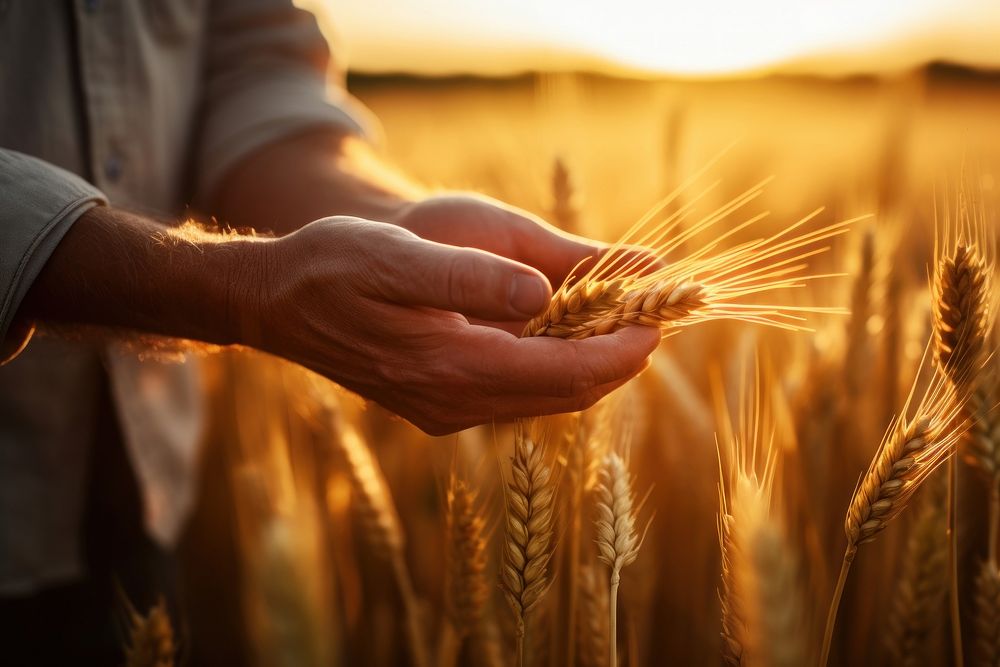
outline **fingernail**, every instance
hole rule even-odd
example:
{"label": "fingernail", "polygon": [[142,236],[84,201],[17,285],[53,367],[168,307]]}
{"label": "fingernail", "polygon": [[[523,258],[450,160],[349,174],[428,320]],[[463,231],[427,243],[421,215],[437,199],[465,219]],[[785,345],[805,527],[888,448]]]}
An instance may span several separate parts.
{"label": "fingernail", "polygon": [[510,285],[509,300],[510,305],[514,310],[523,315],[529,317],[536,315],[547,305],[547,297],[548,291],[542,279],[529,274],[515,273]]}

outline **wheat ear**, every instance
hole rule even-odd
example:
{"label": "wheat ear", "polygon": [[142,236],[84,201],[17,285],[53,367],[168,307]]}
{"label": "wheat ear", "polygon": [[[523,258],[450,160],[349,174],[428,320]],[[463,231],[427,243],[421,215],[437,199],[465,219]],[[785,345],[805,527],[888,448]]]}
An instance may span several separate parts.
{"label": "wheat ear", "polygon": [[976,578],[975,583],[974,608],[975,608],[973,656],[977,667],[995,667],[1000,664],[1000,573],[994,564],[984,561]]}
{"label": "wheat ear", "polygon": [[997,546],[1000,530],[1000,415],[998,395],[1000,388],[1000,364],[995,358],[991,358],[975,384],[975,388],[969,398],[970,431],[966,440],[967,446],[965,460],[985,474],[990,486],[989,522],[988,534],[989,544],[989,560],[997,566]]}
{"label": "wheat ear", "polygon": [[724,557],[722,602],[723,606],[723,656],[728,664],[743,665],[798,666],[806,663],[806,647],[803,641],[803,616],[805,609],[800,580],[799,560],[788,544],[780,521],[771,511],[768,491],[753,477],[740,476],[731,497],[720,527],[726,533],[722,538]]}
{"label": "wheat ear", "polygon": [[553,509],[555,490],[550,469],[545,460],[543,447],[535,443],[527,432],[527,426],[523,423],[516,426],[514,449],[505,499],[506,505],[505,542],[501,572],[501,585],[515,618],[518,664],[524,665],[524,639],[527,615],[546,593],[551,582],[549,564],[554,545],[553,524]]}
{"label": "wheat ear", "polygon": [[[988,325],[989,277],[986,264],[975,245],[960,238],[953,251],[944,253],[938,263],[933,283],[934,299],[934,329],[936,340],[936,355],[938,364],[959,390],[974,388],[982,362]],[[957,564],[957,466],[954,460],[948,462],[948,477],[949,481],[947,533],[949,537],[949,551],[948,568],[950,574],[949,599],[954,663],[959,667],[964,663],[961,633],[961,624]],[[962,198],[961,220],[968,223],[968,212]]]}
{"label": "wheat ear", "polygon": [[482,617],[489,591],[485,576],[487,562],[485,529],[486,521],[477,507],[476,493],[453,470],[450,477],[447,501],[446,602],[446,610],[449,623],[444,624],[438,662],[443,667],[453,664],[462,639],[468,637],[476,628]]}
{"label": "wheat ear", "polygon": [[[677,231],[694,204],[712,188],[691,199],[664,220],[656,220],[679,193],[674,193],[643,218],[581,276],[571,276],[554,294],[548,308],[525,326],[522,336],[551,336],[576,339],[605,334],[627,326],[641,325],[670,329],[713,319],[734,319],[799,331],[803,312],[829,312],[837,309],[807,308],[750,303],[749,296],[800,287],[808,280],[825,276],[804,276],[805,260],[826,250],[825,241],[846,232],[853,220],[829,225],[811,232],[795,232],[822,212],[822,208],[775,234],[721,251],[717,250],[727,239],[764,219],[764,215],[754,216],[728,229],[687,257],[676,259],[669,255],[690,239],[726,219],[762,193],[763,182],[710,213],[688,229]],[[629,246],[642,246],[646,252],[629,251]]]}
{"label": "wheat ear", "polygon": [[173,630],[165,602],[161,597],[144,617],[125,599],[129,623],[129,640],[126,649],[126,667],[172,667],[175,663],[176,649]]}
{"label": "wheat ear", "polygon": [[975,245],[959,244],[952,253],[942,258],[939,262],[934,283],[934,327],[937,362],[958,387],[970,386],[975,380],[983,359],[988,328],[989,277],[986,265]]}
{"label": "wheat ear", "polygon": [[599,566],[592,562],[580,569],[579,582],[582,602],[576,618],[579,663],[584,667],[606,667],[610,653],[609,642],[609,592],[601,575]]}
{"label": "wheat ear", "polygon": [[[1000,399],[1000,362],[993,356],[988,359],[978,375],[969,399],[968,412],[970,419],[970,428],[965,444],[964,460],[983,473],[989,486],[988,525],[987,533],[988,545],[988,560],[998,568],[998,541],[1000,537],[1000,409]],[[995,335],[989,339],[995,343]]]}
{"label": "wheat ear", "polygon": [[423,624],[421,608],[406,565],[404,552],[405,538],[389,489],[378,463],[355,429],[338,418],[336,422],[340,448],[347,462],[347,470],[355,501],[354,506],[362,526],[365,539],[376,555],[390,564],[406,610],[406,628],[411,657],[415,667],[430,667],[430,661]]}
{"label": "wheat ear", "polygon": [[609,441],[610,413],[606,401],[589,415],[577,414],[568,435],[567,475],[569,491],[566,504],[569,517],[566,574],[567,599],[565,616],[568,620],[566,636],[566,664],[575,665],[578,640],[578,603],[581,586],[579,579],[581,542],[583,529],[583,502],[596,483],[599,466]]}
{"label": "wheat ear", "polygon": [[718,531],[722,558],[720,601],[722,616],[722,656],[725,663],[731,665],[802,665],[807,661],[803,630],[805,610],[798,557],[789,545],[773,489],[778,465],[777,422],[774,410],[763,411],[764,392],[759,368],[754,398],[741,395],[738,430],[734,428],[719,385],[715,391],[722,439],[727,445],[718,449],[720,470]]}
{"label": "wheat ear", "polygon": [[[954,453],[957,442],[968,426],[957,419],[965,402],[957,400],[955,387],[940,373],[935,373],[911,419],[907,417],[914,397],[915,385],[902,410],[903,417],[895,419],[889,428],[869,468],[855,489],[844,524],[847,542],[840,573],[829,611],[824,639],[820,665],[824,667],[828,661],[839,604],[850,568],[859,546],[873,540],[905,507],[916,491],[934,470]],[[926,352],[920,368],[926,366],[928,356]]]}
{"label": "wheat ear", "polygon": [[631,475],[623,458],[617,452],[610,452],[604,458],[599,475],[599,480],[596,490],[596,516],[595,523],[598,558],[610,567],[609,610],[609,662],[612,667],[617,667],[617,602],[621,569],[635,561],[642,542],[636,528],[636,506]]}
{"label": "wheat ear", "polygon": [[551,217],[554,224],[564,231],[575,234],[580,234],[579,215],[574,199],[574,190],[571,175],[567,165],[562,158],[555,158],[553,165],[551,187],[552,200]]}
{"label": "wheat ear", "polygon": [[906,667],[916,667],[924,662],[928,637],[941,621],[940,613],[947,594],[947,580],[948,544],[943,528],[946,521],[946,480],[939,475],[928,483],[928,487],[922,492],[914,521],[905,545],[899,575],[899,581],[889,613],[884,644],[896,664]]}

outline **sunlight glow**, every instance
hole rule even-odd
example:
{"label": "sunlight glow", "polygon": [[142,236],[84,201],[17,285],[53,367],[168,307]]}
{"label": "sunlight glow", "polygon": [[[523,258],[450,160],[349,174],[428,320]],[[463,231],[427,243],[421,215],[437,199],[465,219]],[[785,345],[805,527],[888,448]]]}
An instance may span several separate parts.
{"label": "sunlight glow", "polygon": [[393,0],[300,0],[302,4],[318,10],[333,28],[354,70],[427,74],[503,74],[527,70],[594,70],[617,73],[713,76],[781,71],[838,74],[894,71],[939,58],[980,67],[1000,67],[1000,3],[993,0],[755,0],[751,2],[708,0],[686,3],[662,0]]}

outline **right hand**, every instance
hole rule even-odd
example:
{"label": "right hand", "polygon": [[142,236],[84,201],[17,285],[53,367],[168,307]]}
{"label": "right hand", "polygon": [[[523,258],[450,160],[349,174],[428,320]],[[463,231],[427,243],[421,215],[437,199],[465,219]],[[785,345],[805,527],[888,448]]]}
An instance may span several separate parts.
{"label": "right hand", "polygon": [[640,372],[661,338],[658,329],[631,326],[612,334],[576,341],[540,337],[520,339],[499,328],[470,324],[466,317],[498,322],[524,322],[545,308],[552,293],[547,279],[537,269],[483,251],[428,242],[397,226],[354,218],[334,217],[318,220],[285,237],[257,244],[263,266],[263,285],[240,282],[230,299],[250,308],[260,331],[245,333],[244,342],[299,363],[384,406],[430,434],[441,435],[486,422],[584,409]]}

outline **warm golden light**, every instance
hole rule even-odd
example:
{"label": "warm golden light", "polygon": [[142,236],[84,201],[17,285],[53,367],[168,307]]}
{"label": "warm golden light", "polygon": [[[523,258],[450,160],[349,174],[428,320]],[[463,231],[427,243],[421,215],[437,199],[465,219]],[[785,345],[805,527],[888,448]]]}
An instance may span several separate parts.
{"label": "warm golden light", "polygon": [[781,71],[838,74],[893,71],[933,60],[947,60],[980,67],[1000,67],[1000,3],[983,0],[848,0],[840,2],[803,2],[796,0],[665,2],[654,0],[509,0],[503,3],[490,0],[301,0],[326,16],[345,48],[352,68],[373,72],[504,74],[524,70],[596,70],[617,73],[713,76]]}

